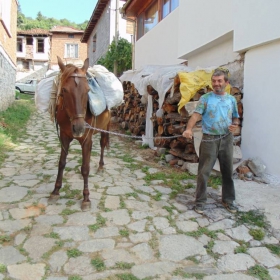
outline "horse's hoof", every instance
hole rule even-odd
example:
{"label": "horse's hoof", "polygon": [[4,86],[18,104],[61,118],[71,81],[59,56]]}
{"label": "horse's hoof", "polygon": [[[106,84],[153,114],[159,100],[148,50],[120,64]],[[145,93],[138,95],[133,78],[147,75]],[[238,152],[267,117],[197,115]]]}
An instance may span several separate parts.
{"label": "horse's hoof", "polygon": [[91,202],[89,201],[85,202],[83,201],[81,205],[81,210],[84,211],[89,211],[91,208]]}
{"label": "horse's hoof", "polygon": [[48,199],[48,204],[55,204],[60,197],[60,195],[54,195],[52,193]]}
{"label": "horse's hoof", "polygon": [[100,167],[97,169],[97,173],[103,173],[104,172],[104,168],[103,167]]}

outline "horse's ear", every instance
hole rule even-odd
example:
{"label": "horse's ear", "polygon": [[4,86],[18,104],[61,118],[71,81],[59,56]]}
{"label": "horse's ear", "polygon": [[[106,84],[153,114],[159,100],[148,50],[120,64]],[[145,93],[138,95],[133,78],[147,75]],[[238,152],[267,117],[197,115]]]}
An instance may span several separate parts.
{"label": "horse's ear", "polygon": [[89,58],[87,58],[84,62],[84,64],[82,68],[82,69],[85,73],[88,69],[89,65]]}
{"label": "horse's ear", "polygon": [[59,56],[57,56],[58,64],[62,72],[64,71],[65,67],[65,66],[62,60]]}

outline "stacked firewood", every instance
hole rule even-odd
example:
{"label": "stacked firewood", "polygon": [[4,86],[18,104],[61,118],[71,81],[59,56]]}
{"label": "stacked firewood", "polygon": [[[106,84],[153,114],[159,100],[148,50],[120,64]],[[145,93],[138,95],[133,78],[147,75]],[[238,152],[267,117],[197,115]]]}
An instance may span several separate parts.
{"label": "stacked firewood", "polygon": [[[117,108],[114,112],[115,118],[121,124],[121,128],[125,130],[125,131],[129,131],[132,135],[140,136],[145,134],[146,116],[147,107],[148,101],[146,97],[140,95],[132,82],[123,82],[124,96],[124,101],[122,105]],[[153,112],[156,112],[158,109],[158,94],[152,87],[148,86],[149,87],[148,91],[153,97]]]}
{"label": "stacked firewood", "polygon": [[[158,94],[156,90],[149,85],[147,87],[148,94],[152,96],[153,104],[153,109],[152,118],[154,133],[154,145],[157,147],[167,148],[172,155],[182,160],[195,163],[198,162],[198,157],[196,153],[193,140],[187,139],[182,135],[193,112],[200,97],[211,90],[210,88],[201,89],[178,113],[178,104],[181,98],[180,87],[180,81],[178,75],[174,79],[173,86],[166,93],[162,108],[159,108],[158,101]],[[147,104],[147,100],[139,94],[133,83],[129,82],[123,82],[124,94],[124,103],[115,110],[115,115],[122,128],[129,131],[134,135],[140,135],[145,134],[145,128]],[[242,98],[243,96],[241,92],[236,86],[231,89],[231,94],[235,97],[237,101],[241,124],[234,135],[237,136],[241,135],[241,130],[243,113]],[[236,140],[236,144],[240,145],[240,140]],[[201,127],[200,121],[195,126]],[[167,138],[171,136],[178,136],[175,138]],[[158,111],[161,111],[160,115]]]}

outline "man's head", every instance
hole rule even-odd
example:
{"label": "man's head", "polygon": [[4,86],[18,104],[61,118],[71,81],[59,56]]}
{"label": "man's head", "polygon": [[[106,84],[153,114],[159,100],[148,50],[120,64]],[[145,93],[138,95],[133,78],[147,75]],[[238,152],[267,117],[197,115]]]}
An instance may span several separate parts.
{"label": "man's head", "polygon": [[228,75],[229,71],[226,69],[222,69],[218,68],[214,70],[214,71],[211,78],[212,86],[214,93],[219,94],[223,94],[226,87],[229,83],[229,80]]}

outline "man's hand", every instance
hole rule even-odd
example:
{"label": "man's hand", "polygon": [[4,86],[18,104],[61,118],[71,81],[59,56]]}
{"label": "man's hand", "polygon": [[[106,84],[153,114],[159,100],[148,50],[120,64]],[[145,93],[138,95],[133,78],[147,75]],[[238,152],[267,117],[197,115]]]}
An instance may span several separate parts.
{"label": "man's hand", "polygon": [[234,133],[238,127],[238,124],[231,124],[228,128],[231,133]]}
{"label": "man's hand", "polygon": [[193,136],[192,131],[191,129],[186,129],[183,133],[182,135],[187,138],[190,139],[192,139]]}

